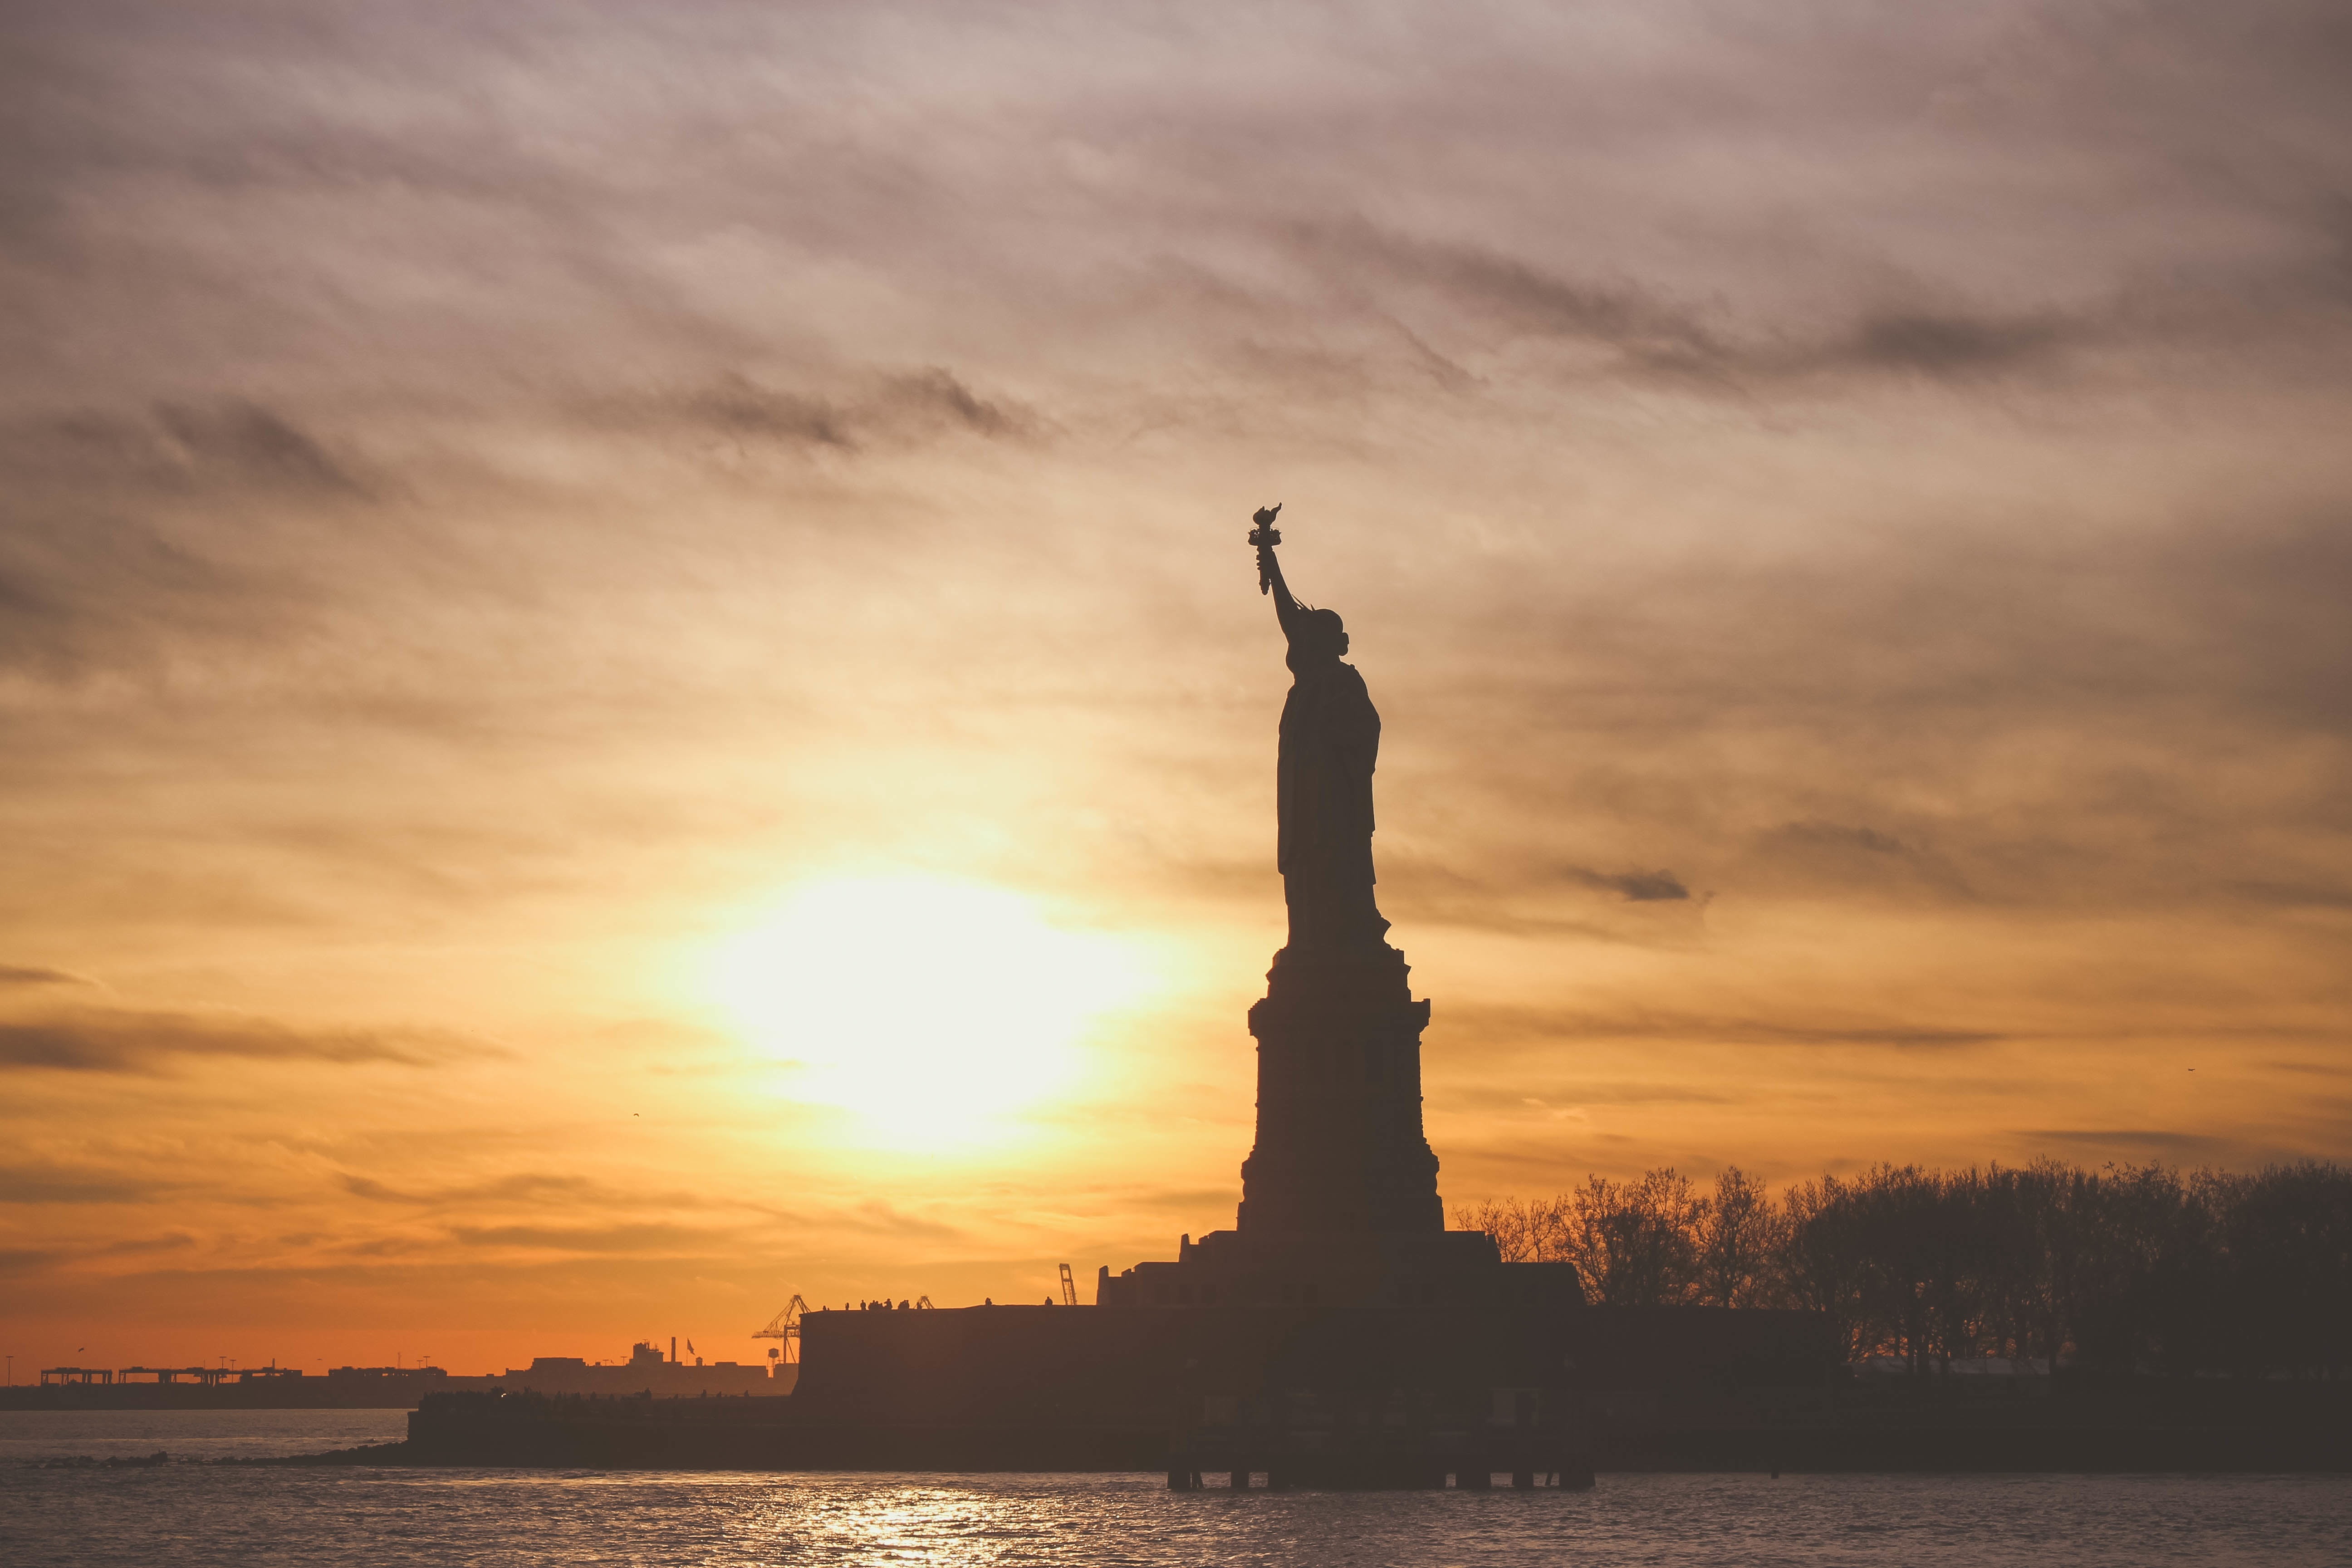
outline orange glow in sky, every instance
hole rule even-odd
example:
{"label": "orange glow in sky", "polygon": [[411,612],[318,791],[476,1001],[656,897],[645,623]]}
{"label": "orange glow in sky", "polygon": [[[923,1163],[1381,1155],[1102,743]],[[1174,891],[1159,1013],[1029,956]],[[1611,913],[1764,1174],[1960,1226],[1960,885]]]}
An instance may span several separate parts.
{"label": "orange glow in sky", "polygon": [[1673,1166],[1785,1181],[1886,1162],[2221,1164],[2352,1154],[2352,328],[2344,223],[2352,131],[2334,35],[2284,0],[2147,13],[1998,4],[1896,20],[1830,7],[1169,8],[1032,12],[925,5],[216,11],[142,1],[12,17],[0,115],[17,132],[0,219],[0,1340],[28,1367],[269,1360],[494,1368],[676,1334],[733,1359],[789,1297],[1024,1300],[1231,1223],[1255,1109],[1248,1011],[1284,931],[1273,809],[1284,650],[1244,534],[1278,500],[1292,586],[1343,616],[1384,728],[1376,784],[1380,900],[1433,1016],[1424,1040],[1426,1119],[1450,1205]]}
{"label": "orange glow in sky", "polygon": [[1002,1141],[1024,1130],[1019,1113],[1066,1099],[1085,1069],[1080,1049],[1105,1013],[1141,1003],[1148,975],[1129,945],[1099,933],[1056,930],[1030,899],[1003,889],[906,876],[826,879],[801,886],[712,952],[708,985],[733,1036],[770,1058],[780,1095],[852,1113],[851,1142],[912,1152]]}

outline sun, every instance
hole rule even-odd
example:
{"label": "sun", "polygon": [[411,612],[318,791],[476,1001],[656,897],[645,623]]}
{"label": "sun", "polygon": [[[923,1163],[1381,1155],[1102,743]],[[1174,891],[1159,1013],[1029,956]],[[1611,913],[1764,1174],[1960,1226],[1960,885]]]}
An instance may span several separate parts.
{"label": "sun", "polygon": [[1035,900],[1013,890],[915,875],[829,879],[798,886],[714,950],[708,969],[709,993],[740,1037],[784,1068],[784,1093],[852,1113],[859,1141],[908,1148],[985,1142],[1011,1131],[1020,1112],[1066,1092],[1078,1076],[1086,1037],[1106,1015],[1138,1002],[1150,978],[1135,942],[1108,934],[1067,930],[1050,922]]}

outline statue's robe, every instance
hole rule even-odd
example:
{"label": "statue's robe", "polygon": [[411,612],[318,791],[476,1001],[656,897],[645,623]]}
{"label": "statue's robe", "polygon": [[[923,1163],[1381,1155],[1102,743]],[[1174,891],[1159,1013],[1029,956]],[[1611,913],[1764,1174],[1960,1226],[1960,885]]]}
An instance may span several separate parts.
{"label": "statue's robe", "polygon": [[1388,925],[1376,910],[1371,841],[1374,827],[1372,784],[1381,723],[1360,672],[1334,658],[1297,661],[1297,676],[1282,713],[1277,770],[1278,867],[1284,877],[1293,946],[1320,949],[1380,945]]}

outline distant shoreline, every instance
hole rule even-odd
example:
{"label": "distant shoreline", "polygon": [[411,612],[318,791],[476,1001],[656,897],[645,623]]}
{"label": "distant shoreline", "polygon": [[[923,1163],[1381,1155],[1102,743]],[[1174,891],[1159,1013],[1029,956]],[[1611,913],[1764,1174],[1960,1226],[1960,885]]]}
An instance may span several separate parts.
{"label": "distant shoreline", "polygon": [[[206,1388],[190,1384],[86,1385],[0,1387],[0,1411],[196,1411],[357,1409],[415,1410],[424,1395],[437,1393],[524,1388],[529,1385],[512,1379],[486,1375],[476,1377],[446,1377],[404,1386],[330,1387],[326,1379],[287,1380],[283,1384]],[[773,1390],[677,1388],[614,1385],[595,1392],[614,1396],[641,1395],[667,1399],[728,1398],[782,1398],[790,1393],[791,1383],[781,1380]]]}

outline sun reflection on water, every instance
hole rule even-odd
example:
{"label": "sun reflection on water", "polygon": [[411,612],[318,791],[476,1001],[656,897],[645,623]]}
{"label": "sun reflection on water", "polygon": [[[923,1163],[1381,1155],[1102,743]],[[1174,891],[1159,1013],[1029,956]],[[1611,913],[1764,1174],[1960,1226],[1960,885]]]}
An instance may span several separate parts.
{"label": "sun reflection on water", "polygon": [[919,1563],[954,1568],[1121,1563],[1154,1568],[1233,1563],[1339,1568],[1377,1564],[1571,1563],[1588,1568],[1693,1563],[1882,1563],[1943,1568],[2063,1559],[2074,1568],[2168,1568],[2220,1562],[2340,1565],[2352,1547],[2352,1496],[2335,1476],[1906,1475],[1604,1474],[1593,1491],[1169,1491],[1158,1475],[895,1475],[844,1473],[452,1471],[385,1466],[236,1468],[183,1464],[131,1472],[0,1468],[0,1518],[10,1521],[11,1567],[140,1568],[160,1561],[198,1568],[471,1563],[511,1564],[673,1563],[730,1568]]}

